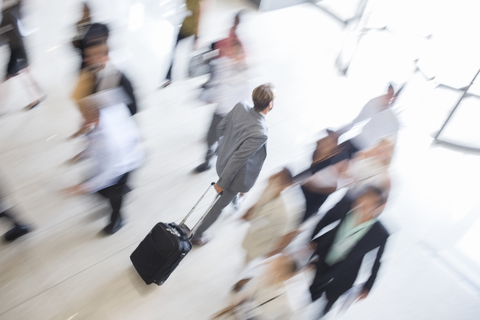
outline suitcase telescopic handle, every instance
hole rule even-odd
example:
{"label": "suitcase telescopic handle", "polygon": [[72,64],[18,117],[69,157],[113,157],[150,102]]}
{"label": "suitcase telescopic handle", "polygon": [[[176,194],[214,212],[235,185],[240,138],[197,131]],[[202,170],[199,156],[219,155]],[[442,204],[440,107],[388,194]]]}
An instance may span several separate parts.
{"label": "suitcase telescopic handle", "polygon": [[193,227],[188,234],[188,238],[190,238],[195,232],[203,220],[207,215],[223,194],[223,190],[222,192],[218,193],[212,203],[206,211]]}
{"label": "suitcase telescopic handle", "polygon": [[184,225],[186,221],[194,211],[198,205],[203,199],[207,193],[208,193],[211,188],[211,187],[215,185],[215,182],[212,182],[204,193],[193,207],[180,223],[179,225],[180,227]]}

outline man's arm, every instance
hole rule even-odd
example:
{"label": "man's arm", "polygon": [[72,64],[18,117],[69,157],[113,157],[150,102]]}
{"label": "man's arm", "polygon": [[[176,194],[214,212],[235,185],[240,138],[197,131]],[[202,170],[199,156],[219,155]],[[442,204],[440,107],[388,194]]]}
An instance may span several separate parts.
{"label": "man's arm", "polygon": [[237,173],[254,154],[263,147],[268,138],[265,134],[260,136],[252,137],[246,139],[242,144],[239,149],[235,151],[231,158],[229,160],[218,181],[217,180],[217,185],[224,189],[228,188],[231,182]]}

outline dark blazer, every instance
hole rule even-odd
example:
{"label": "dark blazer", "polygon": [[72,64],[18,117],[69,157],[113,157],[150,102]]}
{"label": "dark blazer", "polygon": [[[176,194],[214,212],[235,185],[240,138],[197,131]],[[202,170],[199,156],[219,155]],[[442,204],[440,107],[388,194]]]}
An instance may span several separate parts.
{"label": "dark blazer", "polygon": [[312,239],[324,228],[336,221],[340,220],[340,222],[336,227],[313,240],[317,244],[316,253],[318,255],[317,272],[311,288],[312,297],[319,295],[324,291],[327,291],[327,295],[338,297],[350,289],[353,285],[360,269],[364,256],[371,251],[378,248],[376,258],[372,268],[371,274],[364,286],[364,290],[370,291],[376,278],[380,266],[380,262],[385,246],[389,234],[381,222],[377,221],[343,260],[337,263],[332,266],[328,266],[325,262],[326,257],[333,243],[335,237],[341,224],[352,207],[352,203],[346,196],[322,218],[316,227],[312,235]]}

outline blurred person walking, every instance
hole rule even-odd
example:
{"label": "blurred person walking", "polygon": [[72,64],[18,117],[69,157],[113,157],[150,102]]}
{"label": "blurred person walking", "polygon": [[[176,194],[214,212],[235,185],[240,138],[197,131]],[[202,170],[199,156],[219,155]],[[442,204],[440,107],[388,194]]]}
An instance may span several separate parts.
{"label": "blurred person walking", "polygon": [[30,73],[28,60],[20,25],[20,13],[22,1],[20,0],[4,0],[0,3],[2,7],[0,29],[0,36],[4,36],[8,42],[10,50],[10,58],[7,67],[7,72],[5,77],[5,81],[16,76],[20,76],[25,82],[27,89],[34,97],[34,101],[26,106],[25,109],[29,110],[37,106],[45,99],[45,95],[40,87]]}
{"label": "blurred person walking", "polygon": [[336,135],[338,138],[349,131],[357,124],[364,121],[368,121],[363,127],[360,133],[352,139],[348,140],[341,144],[349,152],[351,157],[358,151],[367,149],[372,147],[385,137],[396,137],[400,127],[400,123],[395,112],[391,107],[397,98],[403,88],[401,88],[395,93],[392,85],[389,86],[386,94],[370,100],[363,108],[358,116],[350,123],[331,133]]}
{"label": "blurred person walking", "polygon": [[[338,181],[342,178],[342,174],[346,169],[348,162],[347,160],[343,160],[316,172],[316,173],[301,184],[301,189],[305,197],[305,212],[302,221],[305,221],[309,218],[317,213],[319,209],[331,194],[336,191],[339,185]],[[312,165],[319,162],[332,158],[339,150],[337,143],[337,138],[332,134],[328,134],[327,136],[317,141],[317,146],[312,158]]]}
{"label": "blurred person walking", "polygon": [[98,193],[109,200],[112,210],[110,222],[103,230],[106,234],[112,234],[118,231],[123,225],[124,219],[121,213],[121,209],[124,195],[131,190],[127,183],[131,172],[140,167],[144,157],[143,151],[140,147],[140,134],[135,122],[131,117],[125,105],[120,103],[101,108],[93,107],[86,102],[81,102],[81,110],[87,125],[93,129],[86,134],[89,141],[88,148],[73,159],[78,160],[88,157],[93,161],[93,170],[91,178],[79,184],[66,189],[66,193],[77,195],[88,193]]}
{"label": "blurred person walking", "polygon": [[[226,57],[235,59],[237,62],[242,64],[246,66],[246,60],[245,51],[242,43],[237,35],[237,29],[240,23],[241,19],[241,11],[235,15],[234,20],[233,26],[230,28],[228,37],[224,39],[218,41],[211,44],[211,51],[217,51],[217,55],[212,62],[215,62],[216,59],[220,59]],[[209,88],[215,78],[216,69],[213,65],[209,78],[206,83],[202,84],[202,88]]]}
{"label": "blurred person walking", "polygon": [[200,99],[209,103],[216,103],[217,105],[207,135],[207,152],[205,158],[205,162],[195,168],[195,172],[202,172],[210,169],[210,161],[216,153],[215,145],[218,141],[217,132],[217,126],[226,115],[231,111],[238,101],[243,101],[248,95],[248,78],[245,73],[246,69],[245,63],[241,55],[242,52],[239,44],[226,48],[227,55],[216,59],[211,63],[213,68],[213,77],[209,84],[201,94]]}
{"label": "blurred person walking", "polygon": [[[85,63],[86,67],[80,74],[78,83],[72,96],[75,101],[78,102],[90,96],[97,103],[97,107],[107,106],[119,103],[128,108],[128,112],[132,115],[136,114],[137,110],[137,106],[136,99],[132,85],[128,78],[113,65],[109,58],[109,49],[106,43],[102,42],[89,42],[85,48]],[[73,135],[73,137],[85,133],[87,129],[85,122],[78,132]]]}
{"label": "blurred person walking", "polygon": [[186,0],[186,4],[187,8],[191,13],[191,15],[187,16],[183,21],[178,35],[174,46],[172,52],[171,62],[166,76],[164,82],[161,86],[162,89],[168,86],[172,83],[172,73],[175,55],[177,46],[180,41],[189,37],[194,36],[194,49],[196,48],[196,44],[198,39],[198,34],[200,18],[201,6],[201,0]]}
{"label": "blurred person walking", "polygon": [[358,298],[363,299],[369,294],[376,279],[389,233],[377,218],[385,206],[385,199],[383,195],[383,191],[373,186],[366,186],[353,202],[343,200],[325,214],[316,227],[311,237],[317,257],[315,262],[316,272],[313,282],[310,287],[311,300],[316,302],[325,292],[327,301],[322,314],[328,313],[339,297],[350,289],[356,282],[366,257],[370,258],[368,262],[372,262],[369,278],[362,285],[362,291]]}
{"label": "blurred person walking", "polygon": [[255,205],[246,212],[242,218],[251,224],[242,243],[242,247],[246,250],[246,263],[248,263],[256,258],[263,256],[280,246],[279,241],[289,242],[294,238],[297,233],[298,220],[295,214],[288,211],[281,194],[284,190],[292,185],[292,177],[289,171],[285,169],[271,176],[268,185],[260,198]]}
{"label": "blurred person walking", "polygon": [[202,235],[217,219],[225,207],[241,193],[245,193],[249,191],[257,179],[266,158],[266,144],[268,137],[268,131],[265,118],[273,108],[274,93],[271,85],[267,84],[256,87],[252,93],[253,108],[242,102],[237,104],[218,125],[217,132],[219,138],[218,157],[216,167],[219,178],[214,187],[222,195],[205,218],[192,239],[192,243],[196,245],[204,245],[209,240]]}
{"label": "blurred person walking", "polygon": [[78,49],[81,55],[82,59],[80,70],[87,66],[85,62],[85,49],[92,43],[96,43],[100,42],[107,43],[108,38],[109,34],[109,30],[107,25],[100,23],[92,23],[91,15],[90,10],[86,1],[83,5],[83,13],[82,18],[78,21],[76,25],[77,31],[76,35],[72,41],[73,46]]}
{"label": "blurred person walking", "polygon": [[258,266],[247,276],[238,282],[234,288],[234,294],[232,304],[215,315],[211,319],[220,319],[225,316],[233,315],[235,319],[247,320],[251,319],[262,320],[283,320],[294,319],[295,315],[295,306],[293,306],[287,294],[286,282],[297,274],[297,267],[294,261],[290,257],[283,255],[278,255],[264,261]]}

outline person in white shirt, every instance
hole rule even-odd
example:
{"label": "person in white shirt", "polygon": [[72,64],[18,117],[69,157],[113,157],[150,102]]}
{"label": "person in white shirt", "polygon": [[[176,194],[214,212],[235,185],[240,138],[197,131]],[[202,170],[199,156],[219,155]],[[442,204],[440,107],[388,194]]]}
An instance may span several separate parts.
{"label": "person in white shirt", "polygon": [[93,160],[93,170],[91,178],[75,186],[66,189],[67,193],[77,194],[92,193],[97,192],[109,200],[112,208],[110,223],[104,229],[105,233],[112,234],[118,231],[123,225],[123,220],[120,212],[122,204],[123,197],[130,189],[127,185],[129,174],[143,163],[144,153],[140,146],[141,139],[139,130],[124,104],[119,103],[101,109],[81,104],[82,113],[88,126],[93,128],[88,133],[89,144],[86,150],[75,157],[75,161],[86,156]]}
{"label": "person in white shirt", "polygon": [[363,127],[361,132],[353,138],[341,144],[341,146],[346,147],[349,151],[351,157],[358,151],[368,149],[375,146],[382,138],[396,136],[400,128],[400,124],[396,114],[392,109],[391,106],[395,101],[400,93],[401,89],[395,93],[392,85],[389,85],[388,90],[386,94],[370,100],[364,107],[360,113],[351,123],[335,131],[337,138],[348,132],[358,123],[368,120],[368,121]]}

